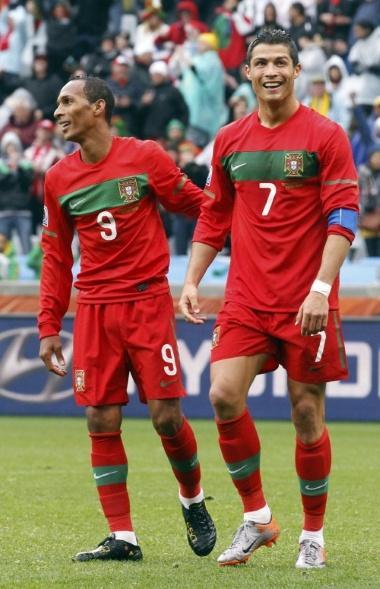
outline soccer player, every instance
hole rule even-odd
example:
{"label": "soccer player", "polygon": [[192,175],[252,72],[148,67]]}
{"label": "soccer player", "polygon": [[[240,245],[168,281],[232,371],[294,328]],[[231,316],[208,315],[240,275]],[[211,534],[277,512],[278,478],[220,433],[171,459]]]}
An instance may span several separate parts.
{"label": "soccer player", "polygon": [[104,80],[89,77],[70,81],[60,90],[55,117],[66,140],[77,142],[80,148],[54,165],[46,174],[42,246],[44,255],[41,280],[40,311],[38,321],[41,340],[40,355],[48,370],[62,376],[66,371],[59,334],[62,320],[68,306],[72,285],[72,258],[71,245],[75,229],[78,233],[81,255],[81,270],[75,285],[79,292],[74,331],[73,378],[76,403],[85,406],[91,445],[91,462],[100,502],[111,533],[97,548],[76,554],[74,561],[85,561],[94,559],[141,560],[142,553],[133,528],[127,485],[128,463],[121,436],[122,406],[128,402],[127,381],[131,373],[138,386],[141,401],[147,403],[152,420],[179,484],[179,496],[186,525],[188,542],[196,555],[205,556],[212,550],[216,540],[215,526],[205,507],[196,442],[192,429],[181,410],[180,399],[185,393],[181,379],[174,323],[173,306],[166,277],[169,261],[168,245],[158,211],[160,201],[167,209],[197,216],[204,194],[189,181],[174,164],[171,158],[154,142],[111,136],[110,121],[115,99]]}
{"label": "soccer player", "polygon": [[258,547],[275,543],[279,534],[279,528],[264,497],[260,475],[260,440],[246,405],[248,391],[257,374],[273,370],[280,364],[286,369],[293,422],[296,432],[295,464],[300,484],[304,521],[296,567],[301,568],[325,566],[323,526],[331,461],[330,439],[324,420],[325,383],[347,377],[347,367],[338,309],[338,273],[354,237],[358,210],[357,178],[347,137],[338,125],[299,103],[294,93],[294,82],[300,73],[296,46],[287,33],[278,29],[261,33],[248,47],[246,72],[258,99],[258,111],[222,128],[216,137],[211,171],[204,191],[209,197],[203,205],[193,239],[193,247],[180,304],[186,320],[195,324],[203,322],[198,305],[198,285],[205,271],[223,245],[226,235],[231,232],[232,251],[224,305],[217,318],[212,340],[210,397],[216,416],[220,448],[233,482],[243,502],[244,519],[231,544],[218,558],[220,566],[244,563]]}

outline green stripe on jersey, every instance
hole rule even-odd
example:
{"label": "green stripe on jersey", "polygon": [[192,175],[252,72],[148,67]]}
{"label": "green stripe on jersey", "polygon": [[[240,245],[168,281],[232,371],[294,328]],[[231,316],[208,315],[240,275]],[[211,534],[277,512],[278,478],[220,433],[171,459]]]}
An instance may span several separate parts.
{"label": "green stripe on jersey", "polygon": [[314,177],[318,175],[319,165],[318,158],[316,153],[302,150],[290,150],[288,151],[281,150],[275,151],[235,152],[227,156],[222,159],[222,164],[228,174],[233,181],[267,181],[297,179],[304,179]]}
{"label": "green stripe on jersey", "polygon": [[147,174],[140,174],[140,175],[117,178],[99,183],[90,185],[68,194],[63,195],[59,199],[61,206],[66,207],[70,215],[75,216],[89,214],[107,208],[132,205],[141,200],[148,192],[149,187]]}
{"label": "green stripe on jersey", "polygon": [[93,467],[93,474],[95,482],[97,486],[101,486],[113,484],[125,483],[127,478],[128,472],[128,467],[126,463],[121,465],[114,465],[98,467]]}
{"label": "green stripe on jersey", "polygon": [[172,467],[177,470],[183,473],[185,472],[189,472],[193,470],[199,465],[199,461],[196,453],[190,459],[181,461],[177,461],[169,457],[169,460]]}
{"label": "green stripe on jersey", "polygon": [[300,489],[302,495],[313,496],[322,495],[328,492],[328,477],[320,480],[315,480],[311,481],[300,479]]}
{"label": "green stripe on jersey", "polygon": [[260,463],[260,451],[258,453],[242,461],[234,463],[226,463],[228,471],[232,478],[232,479],[237,480],[242,479],[247,477],[254,472],[259,469]]}

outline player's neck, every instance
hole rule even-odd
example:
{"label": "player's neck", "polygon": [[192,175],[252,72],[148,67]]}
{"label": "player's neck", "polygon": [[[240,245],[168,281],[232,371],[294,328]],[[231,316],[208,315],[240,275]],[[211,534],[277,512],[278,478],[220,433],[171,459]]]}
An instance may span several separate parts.
{"label": "player's neck", "polygon": [[258,116],[262,125],[268,128],[274,128],[282,124],[295,114],[300,105],[299,101],[293,96],[290,100],[284,101],[282,104],[265,102],[259,102]]}
{"label": "player's neck", "polygon": [[80,148],[81,158],[83,162],[93,164],[98,162],[105,158],[111,148],[113,138],[108,128],[106,132],[103,131],[98,133],[88,134],[80,144]]}

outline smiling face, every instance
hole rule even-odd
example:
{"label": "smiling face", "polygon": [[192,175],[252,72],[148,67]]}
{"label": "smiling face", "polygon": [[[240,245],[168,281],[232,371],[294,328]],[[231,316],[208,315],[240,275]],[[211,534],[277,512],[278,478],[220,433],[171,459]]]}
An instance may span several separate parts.
{"label": "smiling face", "polygon": [[252,86],[259,102],[276,103],[282,104],[286,101],[294,98],[294,81],[298,77],[301,68],[300,64],[294,65],[288,47],[281,44],[270,44],[260,43],[253,49],[249,65],[245,67],[248,79],[252,82]]}
{"label": "smiling face", "polygon": [[61,90],[57,100],[57,107],[54,113],[54,116],[65,139],[79,143],[97,123],[98,118],[96,114],[98,106],[97,103],[90,104],[84,92],[84,81],[80,80],[72,80],[65,85]]}

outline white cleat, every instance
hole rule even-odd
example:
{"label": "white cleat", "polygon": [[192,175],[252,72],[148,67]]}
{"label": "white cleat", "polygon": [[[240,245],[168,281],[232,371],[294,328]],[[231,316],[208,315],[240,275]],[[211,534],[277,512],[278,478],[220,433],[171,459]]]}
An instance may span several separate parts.
{"label": "white cleat", "polygon": [[305,539],[300,544],[299,554],[295,566],[300,569],[324,568],[326,564],[326,557],[325,552],[323,547],[315,541],[311,540]]}
{"label": "white cleat", "polygon": [[270,547],[275,544],[280,532],[279,527],[273,518],[269,524],[260,524],[246,520],[238,529],[229,548],[226,549],[219,557],[217,561],[220,566],[235,565],[243,564],[248,561],[254,551],[264,545]]}

